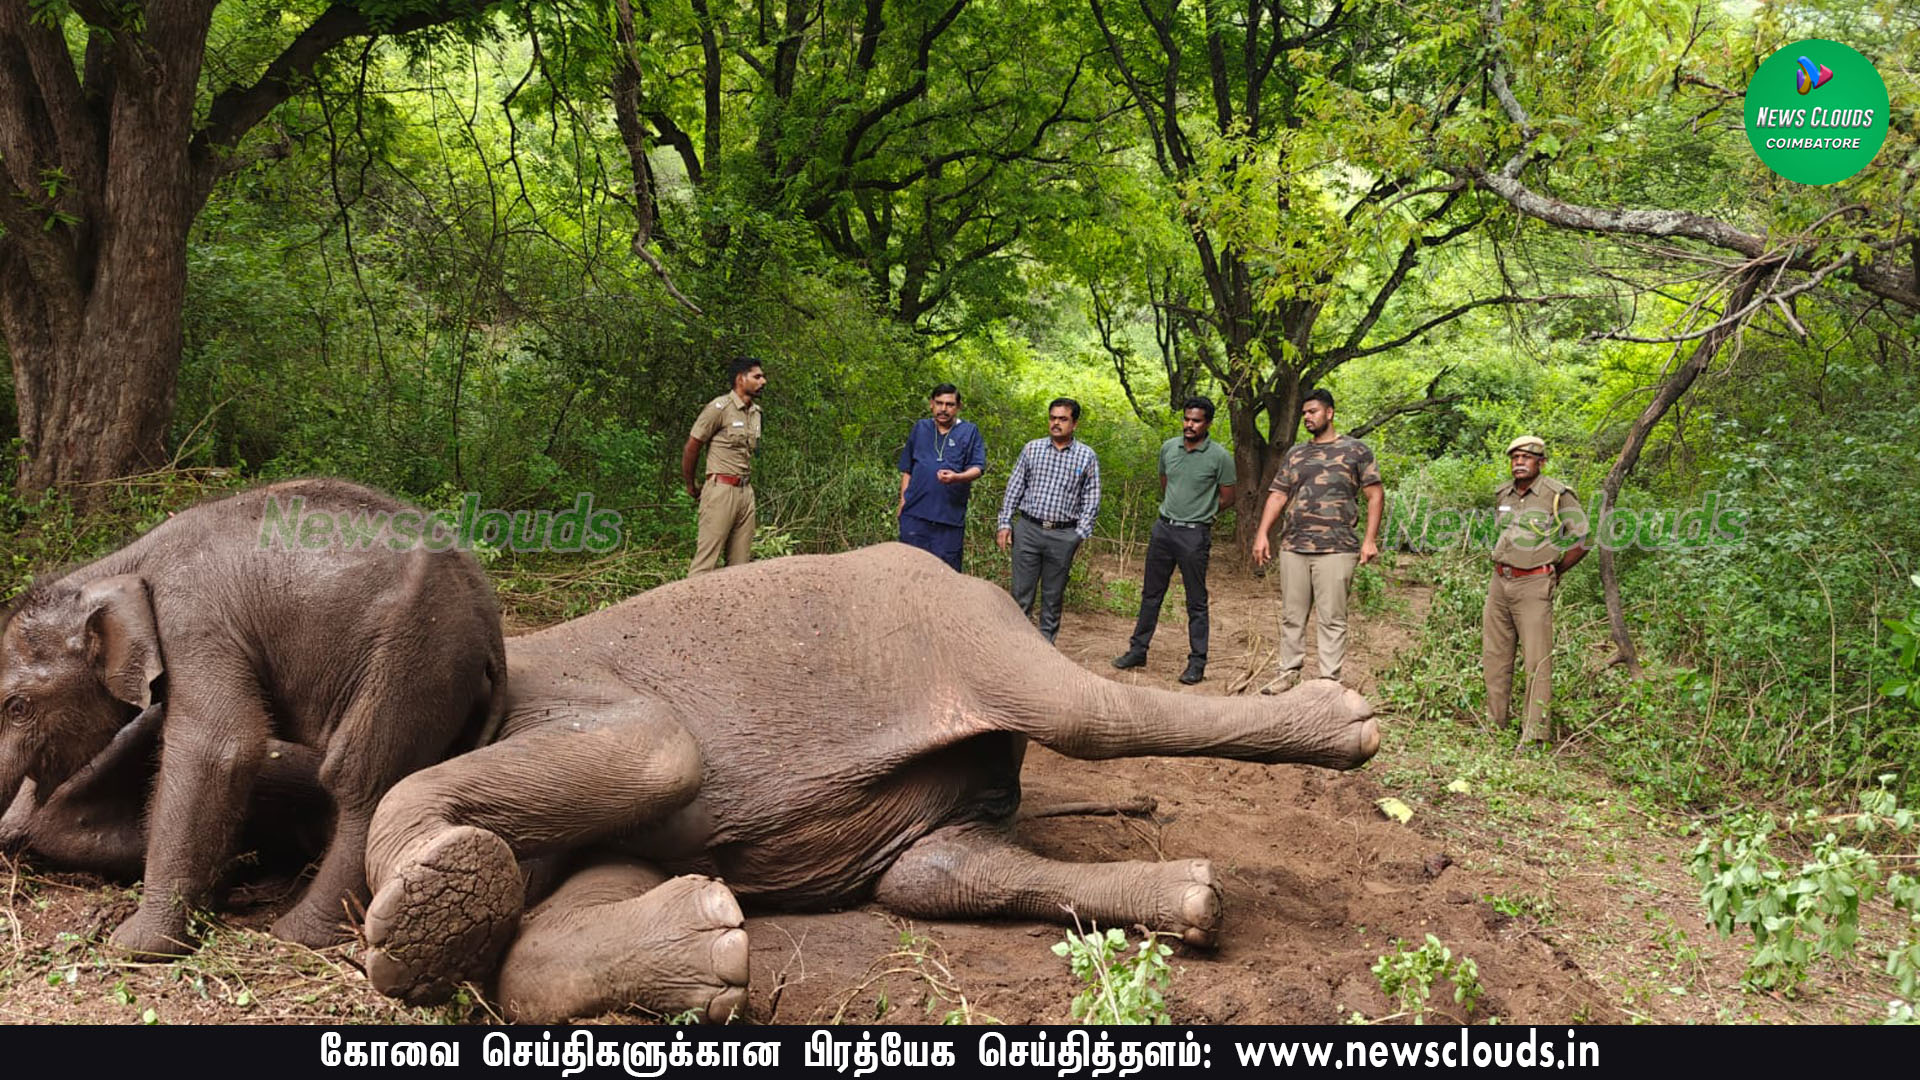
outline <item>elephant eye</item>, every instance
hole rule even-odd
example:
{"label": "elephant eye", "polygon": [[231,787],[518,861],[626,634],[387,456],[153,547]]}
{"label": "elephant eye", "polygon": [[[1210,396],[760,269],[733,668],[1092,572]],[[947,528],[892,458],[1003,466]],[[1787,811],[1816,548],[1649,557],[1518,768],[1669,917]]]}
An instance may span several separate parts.
{"label": "elephant eye", "polygon": [[7,698],[4,705],[4,715],[9,722],[16,724],[24,724],[29,720],[31,713],[30,705],[24,696],[14,695]]}

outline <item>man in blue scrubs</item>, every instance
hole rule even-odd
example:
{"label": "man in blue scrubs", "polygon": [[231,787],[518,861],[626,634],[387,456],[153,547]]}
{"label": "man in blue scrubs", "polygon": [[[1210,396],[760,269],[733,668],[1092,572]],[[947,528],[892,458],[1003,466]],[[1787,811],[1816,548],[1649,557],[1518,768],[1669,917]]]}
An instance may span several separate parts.
{"label": "man in blue scrubs", "polygon": [[957,572],[961,570],[965,516],[972,482],[982,476],[986,462],[984,440],[974,423],[957,419],[961,401],[956,386],[946,382],[932,389],[929,400],[931,417],[915,422],[900,455],[901,489],[898,511],[900,540],[942,558]]}

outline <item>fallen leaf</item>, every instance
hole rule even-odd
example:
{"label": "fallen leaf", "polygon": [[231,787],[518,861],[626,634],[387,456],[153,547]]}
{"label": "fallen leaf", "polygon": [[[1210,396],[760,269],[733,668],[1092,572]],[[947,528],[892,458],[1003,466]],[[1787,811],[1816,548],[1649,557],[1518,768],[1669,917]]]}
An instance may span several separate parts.
{"label": "fallen leaf", "polygon": [[1393,797],[1385,797],[1376,801],[1377,808],[1386,816],[1402,824],[1408,823],[1413,815],[1411,808],[1405,802]]}
{"label": "fallen leaf", "polygon": [[1463,779],[1456,779],[1446,785],[1446,791],[1458,794],[1467,794],[1470,790],[1470,785]]}

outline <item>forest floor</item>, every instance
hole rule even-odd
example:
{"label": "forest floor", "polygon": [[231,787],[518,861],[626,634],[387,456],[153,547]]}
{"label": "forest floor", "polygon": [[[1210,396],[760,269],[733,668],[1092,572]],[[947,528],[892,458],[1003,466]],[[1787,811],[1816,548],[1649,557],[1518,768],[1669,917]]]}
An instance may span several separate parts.
{"label": "forest floor", "polygon": [[[1226,925],[1217,950],[1175,949],[1168,1003],[1173,1020],[1188,1023],[1334,1023],[1354,1017],[1404,1022],[1370,969],[1400,941],[1419,944],[1430,934],[1477,965],[1482,996],[1468,1015],[1440,979],[1426,1009],[1435,1022],[1567,1023],[1858,1022],[1882,1015],[1888,994],[1869,961],[1819,967],[1795,1000],[1741,989],[1745,942],[1720,938],[1701,918],[1683,819],[1644,805],[1570,752],[1516,757],[1506,736],[1472,722],[1414,725],[1387,713],[1379,756],[1358,772],[1197,759],[1070,760],[1035,746],[1025,762],[1025,810],[1150,796],[1158,805],[1152,816],[1023,816],[1017,832],[1037,852],[1072,861],[1208,857],[1225,889]],[[274,877],[234,892],[196,955],[174,964],[130,964],[103,956],[98,946],[138,898],[127,886],[0,860],[0,1023],[235,1023],[462,1022],[493,1018],[485,1002],[464,1000],[435,1010],[408,1009],[372,992],[356,963],[356,944],[315,952],[272,940],[262,932],[298,883]],[[1052,924],[911,922],[869,906],[832,915],[753,915],[751,1020],[778,1023],[1067,1022],[1078,983],[1051,947],[1064,933]],[[1172,590],[1148,666],[1122,674],[1109,666],[1130,635],[1139,575],[1138,552],[1095,559],[1081,605],[1066,612],[1058,647],[1101,677],[1198,694],[1254,693],[1274,672],[1279,583],[1215,564],[1212,659],[1206,682],[1188,689],[1175,682],[1186,656],[1182,594]],[[1430,590],[1411,577],[1391,578],[1384,600],[1353,616],[1347,678],[1362,693],[1417,636]],[[1390,795],[1413,810],[1407,824],[1388,819],[1375,804]]]}

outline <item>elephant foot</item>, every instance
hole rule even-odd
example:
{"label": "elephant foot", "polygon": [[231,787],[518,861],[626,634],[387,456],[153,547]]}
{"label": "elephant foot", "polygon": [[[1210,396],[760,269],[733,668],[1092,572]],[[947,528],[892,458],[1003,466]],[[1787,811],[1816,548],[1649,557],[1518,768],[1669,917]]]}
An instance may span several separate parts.
{"label": "elephant foot", "polygon": [[1176,935],[1187,945],[1210,948],[1216,944],[1223,921],[1223,895],[1208,860],[1184,860],[1163,864],[1165,880],[1161,886],[1159,902],[1162,914],[1151,929]]}
{"label": "elephant foot", "polygon": [[189,940],[184,920],[155,916],[143,902],[142,907],[114,931],[110,938],[110,947],[135,959],[155,959],[168,960],[190,955],[196,948]]}
{"label": "elephant foot", "polygon": [[1308,730],[1323,733],[1324,749],[1317,753],[1286,759],[1340,769],[1358,768],[1378,752],[1381,739],[1380,730],[1371,705],[1364,696],[1334,680],[1317,679],[1302,683],[1278,697],[1282,704],[1302,717]]}
{"label": "elephant foot", "polygon": [[329,913],[324,909],[303,899],[298,905],[283,915],[271,925],[270,932],[274,937],[315,949],[336,945],[352,938],[351,928],[344,920],[343,912]]}
{"label": "elephant foot", "polygon": [[691,875],[676,877],[632,899],[550,912],[528,920],[502,966],[498,995],[506,1017],[516,1023],[551,1023],[635,1007],[669,1018],[691,1014],[708,1023],[725,1023],[743,1012],[747,1000],[749,947],[742,911],[730,890],[716,879]]}
{"label": "elephant foot", "polygon": [[484,979],[512,936],[524,904],[524,887],[516,860],[505,841],[489,831],[457,825],[441,832],[393,871],[368,906],[365,928],[368,950],[365,966],[369,981],[384,994],[418,1005],[444,1002],[461,982]]}

